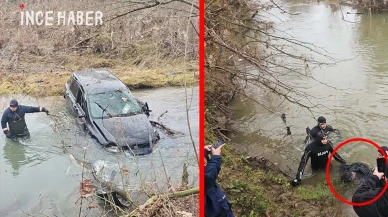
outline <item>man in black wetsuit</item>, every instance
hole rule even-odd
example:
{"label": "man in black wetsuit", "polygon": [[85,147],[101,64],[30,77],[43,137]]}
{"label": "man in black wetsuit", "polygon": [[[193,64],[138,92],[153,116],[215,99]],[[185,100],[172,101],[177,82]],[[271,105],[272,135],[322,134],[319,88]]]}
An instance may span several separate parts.
{"label": "man in black wetsuit", "polygon": [[[7,138],[23,137],[27,137],[29,136],[29,132],[26,124],[25,117],[25,113],[46,112],[47,115],[50,112],[44,107],[36,107],[21,105],[18,104],[17,100],[14,99],[10,101],[10,107],[5,110],[2,116],[1,123],[2,129]],[[8,126],[7,128],[7,124],[8,122]]]}
{"label": "man in black wetsuit", "polygon": [[331,132],[335,131],[335,129],[331,126],[326,124],[326,119],[322,116],[321,115],[318,119],[318,125],[317,125],[311,129],[310,134],[310,136],[314,138],[315,139],[318,132],[323,132],[326,137],[330,131]]}
{"label": "man in black wetsuit", "polygon": [[[305,167],[310,157],[311,157],[311,166],[313,170],[318,170],[325,169],[331,152],[333,152],[334,149],[331,142],[327,140],[326,136],[324,136],[322,132],[318,132],[315,141],[311,143],[306,147],[300,163],[296,177],[291,183],[294,187],[300,184]],[[338,153],[335,153],[334,158],[336,160],[342,164],[346,164],[346,161],[342,159]]]}

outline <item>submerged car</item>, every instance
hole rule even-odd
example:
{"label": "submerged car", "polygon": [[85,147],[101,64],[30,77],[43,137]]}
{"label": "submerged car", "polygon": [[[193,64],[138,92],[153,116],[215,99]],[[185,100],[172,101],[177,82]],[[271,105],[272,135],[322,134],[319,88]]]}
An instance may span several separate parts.
{"label": "submerged car", "polygon": [[78,71],[72,74],[65,85],[65,92],[64,96],[68,110],[77,117],[79,123],[99,143],[105,147],[117,146],[132,151],[134,155],[143,155],[151,153],[153,145],[159,138],[158,132],[154,130],[148,118],[150,110],[147,103],[144,103],[134,97],[131,92],[124,83],[109,71],[103,70],[90,69],[86,70]]}

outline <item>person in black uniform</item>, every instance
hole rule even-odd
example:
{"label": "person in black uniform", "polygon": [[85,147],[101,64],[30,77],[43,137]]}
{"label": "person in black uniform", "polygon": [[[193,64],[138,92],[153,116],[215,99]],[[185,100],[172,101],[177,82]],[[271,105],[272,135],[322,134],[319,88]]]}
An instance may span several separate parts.
{"label": "person in black uniform", "polygon": [[[234,217],[227,198],[220,188],[216,182],[216,180],[221,169],[221,151],[222,145],[216,149],[215,149],[210,145],[205,147],[205,207],[205,217]],[[209,158],[210,151],[212,156]]]}
{"label": "person in black uniform", "polygon": [[[365,180],[358,188],[355,192],[352,198],[352,202],[357,203],[366,202],[371,200],[379,194],[383,188],[381,184],[382,182],[385,184],[387,180],[386,176],[382,173],[378,172],[377,168],[375,168],[373,174],[368,176],[363,180]],[[378,199],[374,202],[368,205],[364,206],[353,206],[354,211],[356,212],[359,217],[388,217],[388,191],[385,191],[383,195]],[[385,169],[385,174],[388,175],[388,166]]]}
{"label": "person in black uniform", "polygon": [[[311,166],[313,170],[318,170],[325,169],[331,152],[333,152],[334,149],[331,142],[327,140],[327,138],[322,132],[318,132],[315,141],[311,143],[306,147],[300,163],[296,177],[291,183],[294,187],[301,183],[301,179],[306,165],[311,156]],[[333,158],[342,164],[346,166],[346,161],[336,152]]]}
{"label": "person in black uniform", "polygon": [[322,116],[321,115],[318,119],[318,125],[317,125],[311,129],[310,133],[309,131],[311,137],[313,137],[315,139],[318,132],[323,132],[326,137],[330,131],[331,132],[335,131],[335,129],[331,126],[326,124],[326,119]]}
{"label": "person in black uniform", "polygon": [[[26,123],[25,118],[25,114],[28,113],[42,112],[46,112],[46,114],[49,114],[49,111],[44,107],[36,107],[21,105],[18,104],[17,100],[14,99],[10,101],[10,107],[5,110],[2,116],[1,123],[2,129],[7,138],[25,137],[29,137],[29,132]],[[8,122],[8,126],[7,128],[7,124]]]}

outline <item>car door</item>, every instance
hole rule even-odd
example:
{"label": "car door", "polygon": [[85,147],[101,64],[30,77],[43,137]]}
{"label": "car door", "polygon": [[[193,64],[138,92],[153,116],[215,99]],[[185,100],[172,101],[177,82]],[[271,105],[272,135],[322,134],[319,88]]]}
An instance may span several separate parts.
{"label": "car door", "polygon": [[88,130],[90,125],[91,125],[88,109],[87,100],[86,102],[86,97],[83,93],[83,98],[81,100],[81,105],[80,103],[83,112],[84,112],[85,115],[84,120],[83,128],[86,130]]}
{"label": "car door", "polygon": [[83,104],[85,104],[84,93],[84,92],[81,86],[79,86],[77,93],[76,100],[74,104],[73,105],[74,112],[76,115],[78,124],[82,125],[83,126],[85,122],[85,113],[82,107]]}
{"label": "car door", "polygon": [[67,83],[65,95],[67,109],[74,115],[77,116],[77,113],[74,107],[74,106],[76,103],[76,98],[79,87],[80,86],[78,82],[75,78],[76,77],[72,76]]}

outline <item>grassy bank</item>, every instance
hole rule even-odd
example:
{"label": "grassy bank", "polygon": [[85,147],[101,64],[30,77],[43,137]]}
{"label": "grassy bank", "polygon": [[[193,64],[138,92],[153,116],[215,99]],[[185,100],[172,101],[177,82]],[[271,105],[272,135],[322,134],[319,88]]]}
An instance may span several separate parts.
{"label": "grassy bank", "polygon": [[[342,203],[334,196],[325,182],[319,183],[315,185],[303,185],[296,187],[290,186],[290,179],[281,173],[278,168],[262,157],[252,157],[243,155],[233,148],[233,141],[223,148],[222,153],[223,159],[220,173],[218,178],[218,182],[231,203],[234,214],[239,217],[256,217],[267,216],[292,217],[301,216],[314,217],[319,216],[323,217],[343,216],[341,212],[341,207]],[[345,191],[350,188],[337,180],[333,180],[333,184],[336,190],[340,195],[344,195]],[[217,137],[211,132],[207,131],[208,139]]]}
{"label": "grassy bank", "polygon": [[180,86],[185,84],[190,85],[197,83],[198,79],[197,74],[198,69],[196,60],[185,63],[181,60],[170,61],[155,67],[138,66],[130,62],[125,62],[118,60],[107,59],[90,55],[81,57],[73,56],[68,56],[64,57],[64,64],[53,67],[46,67],[50,65],[45,59],[38,59],[35,57],[26,57],[31,59],[24,62],[22,67],[12,70],[3,69],[0,73],[0,94],[15,93],[26,93],[33,96],[41,96],[62,95],[64,90],[64,85],[71,74],[77,70],[82,69],[94,68],[101,69],[106,69],[112,72],[124,82],[131,90],[139,88],[150,88],[168,86]]}

